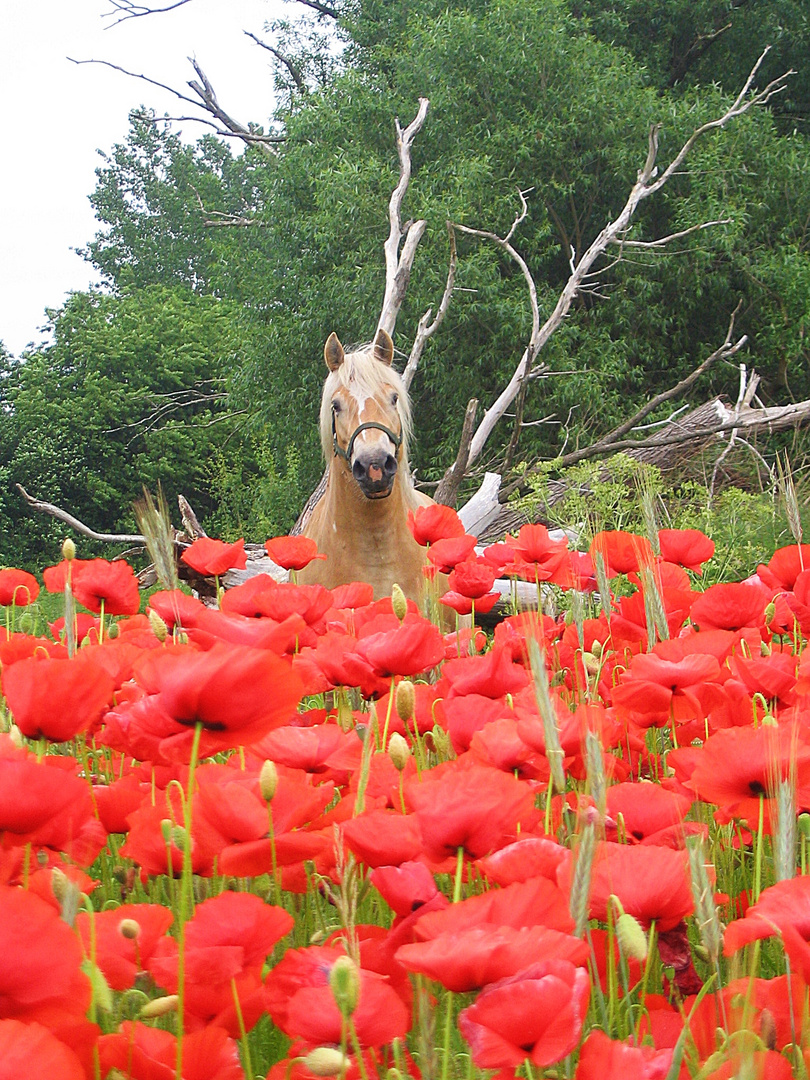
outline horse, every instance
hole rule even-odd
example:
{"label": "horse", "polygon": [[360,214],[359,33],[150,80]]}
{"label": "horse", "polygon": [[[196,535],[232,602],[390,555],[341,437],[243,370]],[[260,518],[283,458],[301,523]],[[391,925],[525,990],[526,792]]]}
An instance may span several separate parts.
{"label": "horse", "polygon": [[327,560],[315,560],[297,574],[299,583],[318,583],[331,588],[354,581],[365,581],[373,587],[375,600],[390,595],[396,582],[407,596],[421,605],[423,599],[425,551],[412,537],[407,522],[408,514],[433,501],[414,488],[408,461],[408,446],[412,430],[410,402],[402,377],[392,368],[393,343],[389,334],[381,328],[371,345],[345,352],[336,334],[331,332],[323,351],[328,373],[323,390],[320,414],[321,443],[328,470],[327,486],[305,525],[302,534],[314,540]]}

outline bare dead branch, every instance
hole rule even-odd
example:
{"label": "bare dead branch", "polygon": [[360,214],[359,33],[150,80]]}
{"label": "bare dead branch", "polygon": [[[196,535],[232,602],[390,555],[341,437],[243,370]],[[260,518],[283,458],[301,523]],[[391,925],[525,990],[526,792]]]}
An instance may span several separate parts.
{"label": "bare dead branch", "polygon": [[416,250],[426,227],[426,221],[422,220],[411,223],[403,229],[401,217],[401,208],[411,177],[411,147],[414,139],[424,124],[429,106],[428,98],[420,98],[417,115],[408,127],[403,131],[398,119],[395,120],[400,171],[399,181],[391,196],[389,203],[389,235],[384,245],[386,272],[386,282],[381,314],[376,329],[384,329],[393,336],[396,320],[406,292]]}
{"label": "bare dead branch", "polygon": [[274,58],[286,68],[293,80],[298,90],[303,94],[307,94],[307,87],[303,76],[300,70],[296,64],[274,47],[259,38],[252,32],[245,30],[244,33],[262,48],[271,53]]}
{"label": "bare dead branch", "polygon": [[453,293],[457,264],[457,250],[455,236],[452,227],[448,224],[448,229],[450,249],[450,256],[447,277],[444,292],[435,317],[431,323],[432,309],[428,309],[420,319],[414,341],[403,375],[405,386],[409,388],[417,369],[428,340],[432,337],[443,321],[449,306]]}
{"label": "bare dead branch", "polygon": [[139,17],[167,12],[185,5],[191,0],[178,0],[163,7],[155,7],[135,3],[131,0],[108,0],[113,10],[102,14],[102,18],[118,15],[114,22],[110,23],[108,29],[129,19]]}
{"label": "bare dead branch", "polygon": [[218,120],[221,126],[216,126],[212,122],[196,116],[165,119],[182,119],[205,124],[214,128],[217,133],[224,136],[236,136],[249,145],[258,147],[266,156],[273,157],[272,145],[284,141],[282,136],[266,136],[251,131],[231,118],[219,105],[210,83],[195,60],[189,57],[195,71],[200,78],[201,83],[191,80],[188,84],[195,92],[200,100],[194,99],[167,85],[140,73],[135,73],[109,61],[93,59],[79,60],[69,57],[69,61],[78,65],[95,64],[106,67],[170,93],[176,98],[197,108],[202,108]]}
{"label": "bare dead branch", "polygon": [[17,488],[29,506],[62,522],[78,533],[92,539],[107,543],[125,543],[146,545],[145,537],[139,534],[113,534],[97,532],[66,511],[50,503],[37,499],[29,494],[21,484],[15,484]]}
{"label": "bare dead branch", "polygon": [[322,3],[317,0],[297,0],[295,1],[314,10],[320,14],[337,20],[339,17],[338,11],[332,6]]}
{"label": "bare dead branch", "polygon": [[473,398],[469,402],[466,409],[457,456],[453,466],[446,471],[433,496],[435,502],[455,507],[460,486],[466,471],[476,412],[479,404],[478,399]]}
{"label": "bare dead branch", "polygon": [[674,241],[711,227],[733,223],[733,219],[728,218],[700,223],[654,241],[636,241],[625,238],[614,238],[611,243],[617,244],[624,248],[645,249],[653,249],[663,247]]}
{"label": "bare dead branch", "polygon": [[[764,104],[783,89],[791,71],[773,80],[761,91],[752,91],[754,80],[768,50],[766,49],[755,64],[742,89],[733,102],[721,116],[696,128],[660,175],[656,165],[661,124],[652,125],[649,132],[647,156],[623,207],[616,217],[603,228],[578,260],[572,251],[571,273],[549,317],[540,326],[536,306],[536,289],[528,267],[508,240],[487,231],[455,225],[461,231],[495,243],[519,264],[529,287],[532,306],[533,330],[528,343],[506,387],[485,413],[473,437],[470,450],[469,465],[475,462],[496,425],[519,392],[531,363],[563,321],[577,295],[591,286],[597,263],[609,247],[625,239],[637,209],[643,200],[655,194],[678,172],[688,154],[698,140],[708,133],[719,129],[756,106]],[[646,246],[657,247],[657,241]],[[523,220],[519,214],[515,222]]]}

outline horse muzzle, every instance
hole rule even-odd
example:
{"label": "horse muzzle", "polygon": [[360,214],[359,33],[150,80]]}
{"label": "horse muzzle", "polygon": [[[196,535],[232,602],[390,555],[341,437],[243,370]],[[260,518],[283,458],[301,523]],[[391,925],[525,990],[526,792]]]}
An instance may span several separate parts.
{"label": "horse muzzle", "polygon": [[394,455],[378,453],[367,456],[358,453],[352,464],[352,475],[367,499],[380,499],[388,497],[391,493],[398,469],[397,461]]}

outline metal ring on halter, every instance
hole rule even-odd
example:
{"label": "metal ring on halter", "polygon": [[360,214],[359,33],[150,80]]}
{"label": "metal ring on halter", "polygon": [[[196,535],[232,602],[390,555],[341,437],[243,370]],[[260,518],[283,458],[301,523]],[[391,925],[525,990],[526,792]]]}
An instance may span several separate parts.
{"label": "metal ring on halter", "polygon": [[368,422],[360,424],[353,433],[345,450],[339,445],[336,428],[336,417],[333,411],[332,418],[333,444],[334,454],[343,458],[350,464],[355,440],[362,431],[368,429],[377,429],[383,431],[394,444],[396,454],[402,443],[402,437],[384,425],[376,422]]}

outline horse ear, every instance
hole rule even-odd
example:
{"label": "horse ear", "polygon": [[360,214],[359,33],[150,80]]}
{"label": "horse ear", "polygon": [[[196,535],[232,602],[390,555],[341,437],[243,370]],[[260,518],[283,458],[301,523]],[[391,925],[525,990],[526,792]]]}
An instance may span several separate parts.
{"label": "horse ear", "polygon": [[394,352],[394,347],[391,337],[385,329],[380,328],[377,332],[374,342],[374,353],[375,359],[388,366],[392,364]]}
{"label": "horse ear", "polygon": [[344,350],[336,334],[332,332],[326,342],[324,349],[324,359],[329,370],[333,372],[341,366],[344,360]]}

